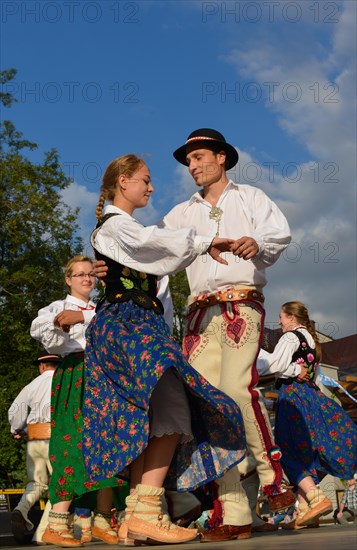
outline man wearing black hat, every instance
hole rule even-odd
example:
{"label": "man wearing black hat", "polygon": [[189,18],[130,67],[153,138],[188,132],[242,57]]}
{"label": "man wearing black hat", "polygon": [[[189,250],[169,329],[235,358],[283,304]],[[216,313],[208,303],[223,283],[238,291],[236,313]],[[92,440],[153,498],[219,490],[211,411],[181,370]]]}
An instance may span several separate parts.
{"label": "man wearing black hat", "polygon": [[[231,252],[225,255],[229,265],[215,264],[208,256],[199,256],[186,270],[190,288],[184,350],[191,363],[210,383],[226,393],[236,401],[242,410],[248,445],[257,463],[257,469],[263,490],[273,512],[287,507],[296,502],[293,493],[285,487],[280,460],[281,454],[273,439],[268,415],[259,391],[255,387],[259,378],[255,364],[261,342],[264,321],[263,288],[266,283],[265,269],[274,263],[291,240],[288,223],[276,204],[261,190],[248,185],[237,184],[227,178],[226,172],[238,163],[238,151],[228,143],[222,134],[212,129],[204,128],[192,132],[185,143],[174,152],[175,159],[186,166],[197,185],[201,187],[189,200],[174,207],[164,218],[162,225],[175,229],[194,225],[199,233],[235,239]],[[218,504],[210,524],[211,528],[202,534],[202,542],[250,537],[252,518],[248,501],[240,483],[238,469],[234,468],[218,481]]]}
{"label": "man wearing black hat", "polygon": [[[33,505],[47,493],[49,477],[52,471],[48,455],[50,434],[50,410],[52,378],[57,365],[62,359],[56,355],[49,354],[45,351],[32,363],[37,366],[40,374],[29,384],[23,388],[9,408],[8,415],[12,433],[15,439],[19,439],[27,435],[27,453],[26,462],[28,481],[24,494],[12,514],[11,523],[14,536],[18,542],[23,542],[26,534],[33,529],[34,525],[28,518],[28,514]],[[48,503],[33,538],[34,543],[40,545],[42,534],[46,528],[48,513],[51,505]]]}
{"label": "man wearing black hat", "polygon": [[[199,256],[186,270],[191,293],[189,297],[184,350],[191,364],[212,384],[234,399],[242,410],[248,445],[257,465],[259,479],[272,511],[282,510],[295,503],[295,496],[285,485],[284,476],[280,463],[281,452],[274,442],[268,415],[260,393],[256,388],[258,377],[256,362],[263,334],[264,312],[264,300],[263,289],[266,283],[265,268],[274,264],[291,240],[290,230],[286,219],[275,203],[261,190],[248,185],[237,184],[227,178],[226,172],[238,163],[238,151],[228,143],[221,133],[205,127],[191,133],[185,143],[174,152],[174,158],[187,167],[197,185],[202,188],[189,199],[173,208],[158,225],[174,229],[194,226],[200,234],[229,238],[234,240],[230,253],[225,255],[228,265],[215,263],[206,255]],[[222,478],[217,481],[218,488],[214,515],[210,523],[212,528],[202,534],[201,542],[249,538],[251,534],[252,516],[248,500],[241,484],[238,468],[233,468]],[[97,277],[102,278],[108,269],[99,262],[93,267]]]}

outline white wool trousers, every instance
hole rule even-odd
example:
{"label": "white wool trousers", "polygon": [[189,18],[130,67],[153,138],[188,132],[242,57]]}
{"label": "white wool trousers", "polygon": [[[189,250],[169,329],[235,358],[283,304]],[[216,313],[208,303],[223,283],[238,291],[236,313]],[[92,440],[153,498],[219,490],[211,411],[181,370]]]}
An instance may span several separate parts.
{"label": "white wool trousers", "polygon": [[[26,464],[28,480],[25,491],[21,499],[15,509],[20,511],[26,521],[28,530],[33,529],[33,524],[28,518],[28,513],[35,503],[41,498],[45,497],[47,493],[49,478],[52,472],[52,469],[49,458],[49,440],[32,440],[27,442]],[[46,509],[44,513],[33,540],[40,541],[43,532],[47,524]],[[50,503],[45,507],[50,509]]]}

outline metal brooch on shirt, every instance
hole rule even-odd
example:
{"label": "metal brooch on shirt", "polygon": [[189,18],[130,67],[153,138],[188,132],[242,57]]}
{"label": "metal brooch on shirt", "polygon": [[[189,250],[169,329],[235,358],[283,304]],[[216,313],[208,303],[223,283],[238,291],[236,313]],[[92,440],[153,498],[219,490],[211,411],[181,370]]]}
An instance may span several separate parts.
{"label": "metal brooch on shirt", "polygon": [[218,237],[219,235],[220,224],[223,213],[223,210],[220,208],[216,206],[212,206],[212,207],[209,214],[209,218],[216,221],[217,223],[217,229],[215,237]]}

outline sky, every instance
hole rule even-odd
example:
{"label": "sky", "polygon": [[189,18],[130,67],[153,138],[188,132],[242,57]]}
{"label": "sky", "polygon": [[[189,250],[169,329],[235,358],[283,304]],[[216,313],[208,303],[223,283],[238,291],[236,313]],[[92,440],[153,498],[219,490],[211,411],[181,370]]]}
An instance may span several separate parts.
{"label": "sky", "polygon": [[189,198],[197,190],[186,168],[175,161],[171,153],[184,143],[193,130],[205,127],[218,129],[239,152],[239,164],[228,174],[234,181],[258,187],[277,203],[287,218],[292,232],[292,241],[275,265],[267,270],[266,303],[266,326],[276,329],[281,303],[298,299],[306,304],[318,330],[335,339],[356,333],[356,4],[354,0],[338,1],[174,1],[77,0],[2,1],[1,5],[1,69],[17,68],[16,79],[4,87],[18,100],[11,108],[2,110],[2,118],[10,119],[26,138],[39,144],[38,150],[28,155],[33,162],[42,162],[44,153],[54,148],[58,151],[64,172],[74,180],[63,193],[65,202],[80,209],[79,223],[87,252],[89,234],[95,223],[95,211],[103,172],[112,159],[127,153],[143,155],[151,171],[155,191],[148,207],[136,216],[145,224],[155,223],[177,203]]}

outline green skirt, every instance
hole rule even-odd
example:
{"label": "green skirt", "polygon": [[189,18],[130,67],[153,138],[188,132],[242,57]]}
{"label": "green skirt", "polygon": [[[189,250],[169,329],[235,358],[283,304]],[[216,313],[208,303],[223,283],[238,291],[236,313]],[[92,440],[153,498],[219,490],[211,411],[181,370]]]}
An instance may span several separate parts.
{"label": "green skirt", "polygon": [[82,443],[83,421],[82,411],[84,382],[84,368],[83,353],[74,353],[67,356],[58,366],[53,377],[51,395],[51,436],[49,450],[50,460],[53,470],[49,487],[49,495],[51,504],[71,500],[87,492],[112,487],[117,487],[127,491],[126,483],[118,478],[114,477],[95,482],[89,480],[85,470],[82,454]]}

